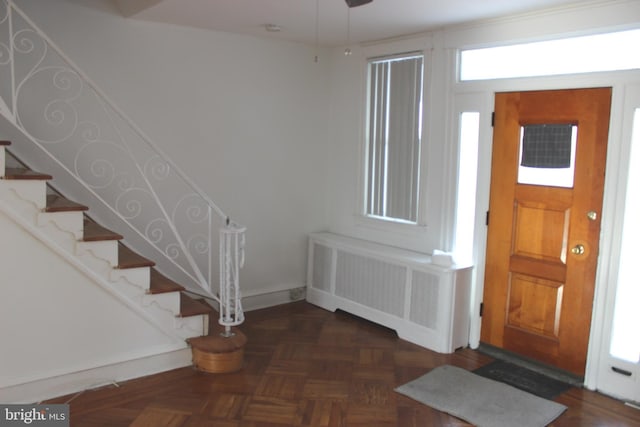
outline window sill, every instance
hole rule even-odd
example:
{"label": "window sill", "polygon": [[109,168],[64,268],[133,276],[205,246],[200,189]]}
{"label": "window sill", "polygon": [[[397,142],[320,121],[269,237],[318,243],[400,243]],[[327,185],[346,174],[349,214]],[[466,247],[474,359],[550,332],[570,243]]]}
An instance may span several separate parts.
{"label": "window sill", "polygon": [[427,225],[405,222],[362,215],[354,215],[355,226],[364,228],[404,235],[411,237],[415,237],[417,233],[427,233]]}

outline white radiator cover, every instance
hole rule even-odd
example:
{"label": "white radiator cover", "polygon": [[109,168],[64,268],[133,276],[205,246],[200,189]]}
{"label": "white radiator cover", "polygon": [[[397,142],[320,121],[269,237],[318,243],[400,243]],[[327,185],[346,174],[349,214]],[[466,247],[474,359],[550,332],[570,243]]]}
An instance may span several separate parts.
{"label": "white radiator cover", "polygon": [[440,353],[450,353],[469,344],[470,299],[472,266],[459,266],[445,267],[433,264],[430,256],[329,233],[312,233],[309,239],[307,290],[307,300],[311,303],[332,311],[340,309],[364,318],[395,330],[401,338]]}

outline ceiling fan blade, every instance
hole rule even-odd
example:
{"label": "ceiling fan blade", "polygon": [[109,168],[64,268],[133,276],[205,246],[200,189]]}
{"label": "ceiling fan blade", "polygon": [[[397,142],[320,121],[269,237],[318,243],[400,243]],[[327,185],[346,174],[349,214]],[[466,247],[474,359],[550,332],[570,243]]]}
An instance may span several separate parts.
{"label": "ceiling fan blade", "polygon": [[347,5],[351,8],[363,5],[372,2],[372,0],[345,0]]}

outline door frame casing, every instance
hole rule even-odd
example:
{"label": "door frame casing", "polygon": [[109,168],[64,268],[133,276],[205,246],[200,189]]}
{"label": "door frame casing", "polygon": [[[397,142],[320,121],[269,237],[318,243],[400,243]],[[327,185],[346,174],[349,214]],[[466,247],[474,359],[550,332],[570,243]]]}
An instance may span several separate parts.
{"label": "door frame casing", "polygon": [[[476,211],[476,230],[474,237],[474,260],[476,267],[474,278],[471,313],[470,346],[475,349],[479,346],[481,323],[479,309],[484,289],[484,272],[487,231],[484,221],[489,204],[489,198],[491,163],[491,144],[482,141],[492,141],[492,129],[489,125],[494,104],[495,92],[584,88],[608,86],[612,88],[611,113],[607,154],[606,170],[618,170],[621,159],[622,113],[624,109],[624,97],[627,84],[640,81],[640,73],[636,72],[615,72],[547,78],[513,79],[514,80],[456,83],[454,90],[454,98],[468,97],[473,94],[477,101],[472,103],[467,99],[465,105],[475,104],[481,114],[479,165]],[[616,189],[618,182],[616,174],[606,174],[605,179],[599,253],[596,270],[596,278],[591,326],[584,382],[585,387],[593,390],[597,389],[598,372],[601,361],[601,348],[608,345],[604,340],[604,321],[607,308],[611,303],[608,297],[615,289],[615,284],[609,282],[611,267],[615,268],[612,258],[612,248],[619,244],[620,237],[614,235],[614,226],[619,217],[616,213]],[[457,123],[458,108],[455,101],[452,123]]]}

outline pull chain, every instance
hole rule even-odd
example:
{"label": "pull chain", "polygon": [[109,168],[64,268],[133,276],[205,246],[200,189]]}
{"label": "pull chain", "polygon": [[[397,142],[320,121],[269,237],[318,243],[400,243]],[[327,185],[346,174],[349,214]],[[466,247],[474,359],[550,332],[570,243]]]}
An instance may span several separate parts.
{"label": "pull chain", "polygon": [[348,7],[347,18],[347,46],[344,51],[344,55],[347,56],[353,55],[350,46],[350,7]]}

